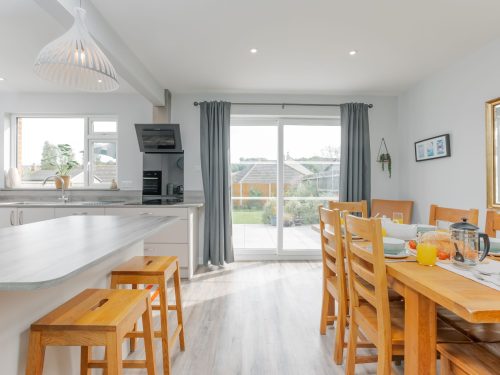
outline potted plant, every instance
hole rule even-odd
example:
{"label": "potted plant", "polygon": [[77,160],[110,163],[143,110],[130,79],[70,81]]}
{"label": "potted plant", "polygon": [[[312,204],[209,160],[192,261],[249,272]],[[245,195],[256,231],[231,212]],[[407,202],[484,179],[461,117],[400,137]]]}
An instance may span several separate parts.
{"label": "potted plant", "polygon": [[379,148],[378,154],[377,157],[377,162],[381,163],[382,169],[383,172],[385,169],[385,163],[387,163],[387,167],[389,174],[390,179],[392,175],[392,163],[391,156],[388,151],[385,140],[386,139],[382,138]]}
{"label": "potted plant", "polygon": [[[77,161],[74,159],[74,155],[71,146],[68,144],[58,144],[53,153],[47,158],[42,161],[56,170],[56,175],[61,177],[64,182],[65,188],[70,188],[71,178],[70,173],[75,167],[79,165]],[[61,189],[62,185],[60,180],[56,179],[55,184],[56,189]]]}

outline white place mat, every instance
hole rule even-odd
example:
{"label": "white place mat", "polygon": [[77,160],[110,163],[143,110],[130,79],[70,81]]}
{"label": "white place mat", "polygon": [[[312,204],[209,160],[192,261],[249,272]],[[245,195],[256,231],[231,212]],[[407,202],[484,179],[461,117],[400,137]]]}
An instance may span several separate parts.
{"label": "white place mat", "polygon": [[[437,266],[460,275],[474,281],[486,286],[494,289],[500,292],[500,285],[486,281],[490,277],[485,275],[480,274],[481,280],[474,273],[468,270],[457,267],[450,263],[440,262],[436,262]],[[500,272],[500,262],[492,260],[489,260],[488,263],[483,263],[475,267],[482,267],[483,270],[489,272]],[[490,276],[495,277],[500,283],[500,278],[497,274],[496,276]]]}

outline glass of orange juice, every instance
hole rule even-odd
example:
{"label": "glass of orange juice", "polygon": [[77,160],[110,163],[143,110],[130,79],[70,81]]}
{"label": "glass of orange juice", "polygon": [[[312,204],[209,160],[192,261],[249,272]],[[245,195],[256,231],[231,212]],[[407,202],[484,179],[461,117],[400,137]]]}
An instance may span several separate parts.
{"label": "glass of orange juice", "polygon": [[393,212],[393,222],[399,224],[403,224],[403,213],[399,212]]}
{"label": "glass of orange juice", "polygon": [[420,242],[417,245],[417,262],[422,265],[430,266],[434,266],[436,264],[437,250],[436,245],[430,243]]}

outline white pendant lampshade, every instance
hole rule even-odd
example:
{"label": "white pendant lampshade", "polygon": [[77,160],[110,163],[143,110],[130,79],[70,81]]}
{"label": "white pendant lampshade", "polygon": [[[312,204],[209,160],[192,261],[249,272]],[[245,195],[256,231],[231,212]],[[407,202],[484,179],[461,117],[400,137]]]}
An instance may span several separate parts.
{"label": "white pendant lampshade", "polygon": [[75,19],[71,28],[63,35],[50,43],[41,50],[35,61],[34,68],[35,73],[44,79],[71,87],[80,90],[106,92],[116,90],[119,86],[116,76],[116,71],[108,59],[91,36],[85,24],[86,11],[78,6],[75,10]]}

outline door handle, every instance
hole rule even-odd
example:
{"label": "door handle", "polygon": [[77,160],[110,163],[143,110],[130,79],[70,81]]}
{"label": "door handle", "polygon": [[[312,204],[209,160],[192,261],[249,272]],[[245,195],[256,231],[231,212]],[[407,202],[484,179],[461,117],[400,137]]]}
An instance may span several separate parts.
{"label": "door handle", "polygon": [[14,218],[14,211],[12,210],[10,214],[10,222],[11,226],[14,226],[15,225]]}
{"label": "door handle", "polygon": [[18,222],[19,225],[23,225],[24,217],[22,209],[19,213]]}

